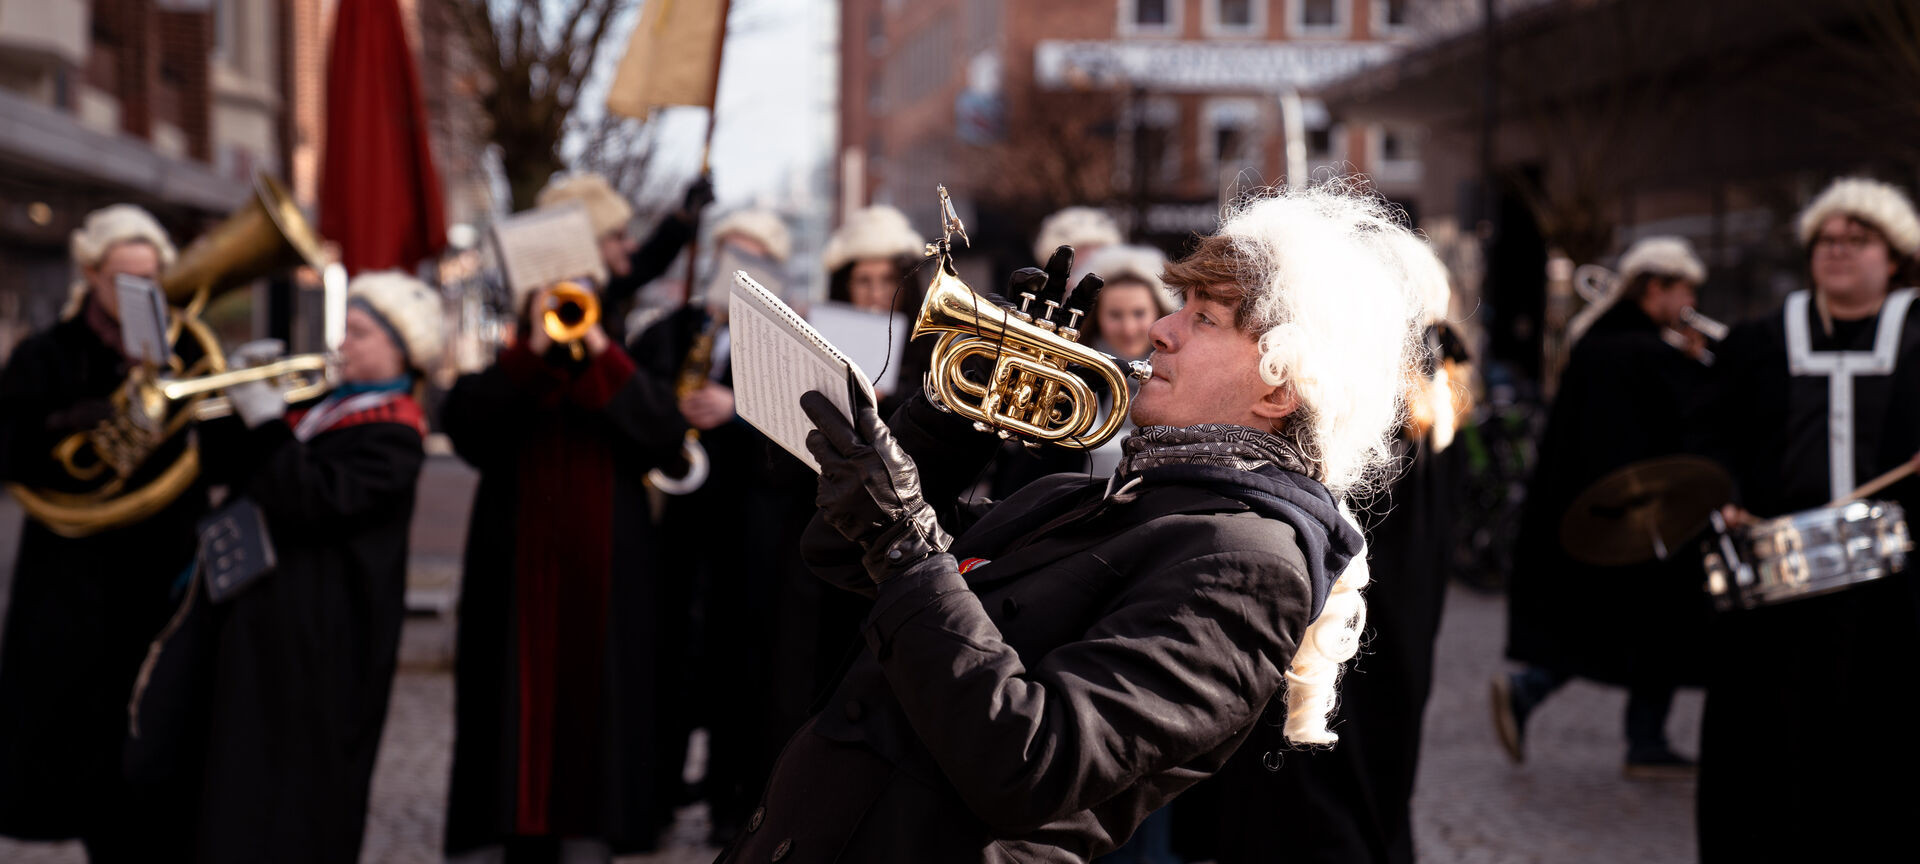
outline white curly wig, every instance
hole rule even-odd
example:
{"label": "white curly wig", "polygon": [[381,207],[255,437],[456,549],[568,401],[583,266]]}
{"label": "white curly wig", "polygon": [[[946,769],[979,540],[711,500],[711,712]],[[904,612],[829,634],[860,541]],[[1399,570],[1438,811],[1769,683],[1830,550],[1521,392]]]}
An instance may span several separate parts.
{"label": "white curly wig", "polygon": [[[142,242],[152,245],[159,258],[160,268],[163,272],[172,266],[177,257],[176,249],[165,230],[149,212],[133,204],[116,204],[91,212],[86,216],[81,227],[72,232],[69,239],[70,258],[76,266],[85,269],[96,268],[113,248],[124,243]],[[71,284],[68,298],[60,315],[62,320],[71,319],[82,307],[90,288],[85,278],[78,278]]]}
{"label": "white curly wig", "polygon": [[1846,177],[1835,180],[1803,210],[1797,220],[1798,237],[1803,246],[1810,247],[1821,225],[1833,215],[1845,215],[1873,225],[1883,234],[1892,248],[1901,255],[1911,257],[1920,251],[1920,219],[1906,194],[1890,184],[1862,177]]}
{"label": "white curly wig", "polygon": [[1042,223],[1033,248],[1035,260],[1042,263],[1046,262],[1060,245],[1073,246],[1081,257],[1101,246],[1121,243],[1123,239],[1117,224],[1111,216],[1099,209],[1083,206],[1066,207],[1050,215]]}
{"label": "white curly wig", "polygon": [[[1441,266],[1426,243],[1401,224],[1402,214],[1353,178],[1312,187],[1261,192],[1230,209],[1216,237],[1227,239],[1242,297],[1236,325],[1258,339],[1262,377],[1269,385],[1291,387],[1301,406],[1281,432],[1305,452],[1311,469],[1339,502],[1344,516],[1354,522],[1346,500],[1384,479],[1393,462],[1391,444],[1423,345],[1418,333],[1431,303],[1429,278]],[[1322,612],[1307,628],[1286,675],[1286,738],[1298,744],[1330,744],[1338,738],[1328,727],[1342,665],[1356,654],[1367,611],[1360,591],[1370,579],[1364,549],[1336,579]]]}

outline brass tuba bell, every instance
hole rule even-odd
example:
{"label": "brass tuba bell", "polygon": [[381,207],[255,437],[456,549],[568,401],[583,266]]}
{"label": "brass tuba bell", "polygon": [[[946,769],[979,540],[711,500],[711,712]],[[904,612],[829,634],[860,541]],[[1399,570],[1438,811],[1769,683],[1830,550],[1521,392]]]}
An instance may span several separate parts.
{"label": "brass tuba bell", "polygon": [[302,264],[319,268],[323,262],[320,240],[282,185],[263,173],[255,177],[255,197],[189,246],[159,284],[173,310],[167,333],[169,344],[194,343],[199,356],[188,363],[177,350],[163,369],[138,365],[112,397],[115,415],[91,430],[72,434],[56,445],[53,454],[73,483],[90,487],[81,492],[8,485],[29,516],[63,537],[82,537],[143,520],[161,511],[192,485],[200,470],[197,449],[190,440],[169,465],[138,486],[132,485],[152,455],[194,420],[222,415],[228,408],[225,399],[214,395],[220,388],[244,381],[293,376],[288,399],[311,398],[331,388],[325,359],[317,354],[286,358],[267,367],[228,372],[222,345],[200,315],[210,299],[261,277]]}
{"label": "brass tuba bell", "polygon": [[[943,185],[938,188],[943,218],[943,237],[928,246],[928,256],[935,258],[938,267],[910,334],[913,339],[932,332],[940,334],[927,375],[926,392],[935,406],[973,420],[976,429],[995,432],[1002,438],[1021,438],[1032,447],[1047,442],[1078,449],[1095,449],[1117,433],[1128,415],[1131,397],[1126,378],[1151,378],[1151,366],[1138,360],[1123,370],[1119,360],[1078,343],[1080,310],[1064,310],[1050,302],[1047,310],[1008,310],[978,295],[958,277],[951,263],[952,235],[967,236]],[[1102,416],[1098,396],[1074,368],[1089,370],[1106,383],[1112,407]],[[991,367],[984,381],[969,378],[964,367],[975,356]],[[1022,295],[1030,306],[1035,297]]]}

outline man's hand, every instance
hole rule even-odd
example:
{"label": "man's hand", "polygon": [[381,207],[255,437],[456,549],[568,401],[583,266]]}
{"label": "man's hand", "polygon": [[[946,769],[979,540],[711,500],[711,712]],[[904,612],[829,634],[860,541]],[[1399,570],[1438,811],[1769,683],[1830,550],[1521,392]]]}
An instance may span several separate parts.
{"label": "man's hand", "polygon": [[877,585],[933,555],[944,553],[951,541],[922,495],[919,473],[913,461],[900,448],[870,402],[857,404],[852,424],[822,393],[810,392],[801,397],[801,405],[817,428],[807,435],[807,447],[821,465],[816,501],[825,522],[867,551],[862,560],[870,579]]}
{"label": "man's hand", "polygon": [[681,414],[693,428],[703,431],[710,430],[731,421],[735,412],[734,392],[728,387],[714,382],[710,383],[680,399],[678,405]]}
{"label": "man's hand", "polygon": [[526,308],[529,319],[526,323],[529,331],[527,346],[530,352],[537,357],[545,357],[554,344],[550,336],[546,333],[543,320],[549,290],[544,287],[535,291]]}
{"label": "man's hand", "polygon": [[713,202],[715,198],[711,176],[703,173],[688,187],[677,215],[685,222],[694,222],[702,210]]}
{"label": "man's hand", "polygon": [[1734,504],[1727,504],[1721,508],[1720,513],[1729,530],[1740,530],[1756,521],[1755,517],[1748,511]]}
{"label": "man's hand", "polygon": [[587,332],[584,338],[585,345],[590,356],[597,358],[603,354],[611,344],[611,341],[600,324],[595,323]]}

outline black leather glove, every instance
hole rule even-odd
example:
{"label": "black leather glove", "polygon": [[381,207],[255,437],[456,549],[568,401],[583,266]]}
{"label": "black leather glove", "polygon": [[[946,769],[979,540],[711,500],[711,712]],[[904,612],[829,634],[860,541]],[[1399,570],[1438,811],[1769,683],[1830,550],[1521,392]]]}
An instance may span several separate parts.
{"label": "black leather glove", "polygon": [[695,220],[703,209],[715,200],[712,180],[710,174],[703,173],[687,188],[679,214],[683,220],[691,222]]}
{"label": "black leather glove", "polygon": [[861,562],[876,586],[931,556],[945,553],[951,541],[922,495],[919,471],[879,418],[872,403],[856,403],[853,424],[825,396],[815,391],[802,395],[801,406],[817,428],[807,434],[807,447],[821,466],[816,499],[823,519],[849,540],[866,550]]}
{"label": "black leather glove", "polygon": [[116,415],[116,410],[110,398],[99,398],[80,401],[66,408],[51,413],[46,417],[45,428],[49,433],[63,435],[78,432],[90,431]]}

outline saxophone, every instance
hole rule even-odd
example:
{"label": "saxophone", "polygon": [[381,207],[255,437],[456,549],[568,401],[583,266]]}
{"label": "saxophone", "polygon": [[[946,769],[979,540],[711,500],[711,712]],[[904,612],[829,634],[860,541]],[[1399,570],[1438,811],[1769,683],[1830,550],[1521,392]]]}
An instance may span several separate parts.
{"label": "saxophone", "polygon": [[[647,472],[647,482],[660,492],[671,495],[687,495],[699,489],[707,478],[709,471],[709,462],[706,452],[699,442],[699,430],[689,428],[682,442],[682,455],[688,465],[684,476],[676,478],[656,468]],[[714,344],[720,329],[726,325],[716,318],[710,322],[695,339],[684,359],[676,380],[675,393],[677,398],[683,399],[706,385],[711,375]]]}

